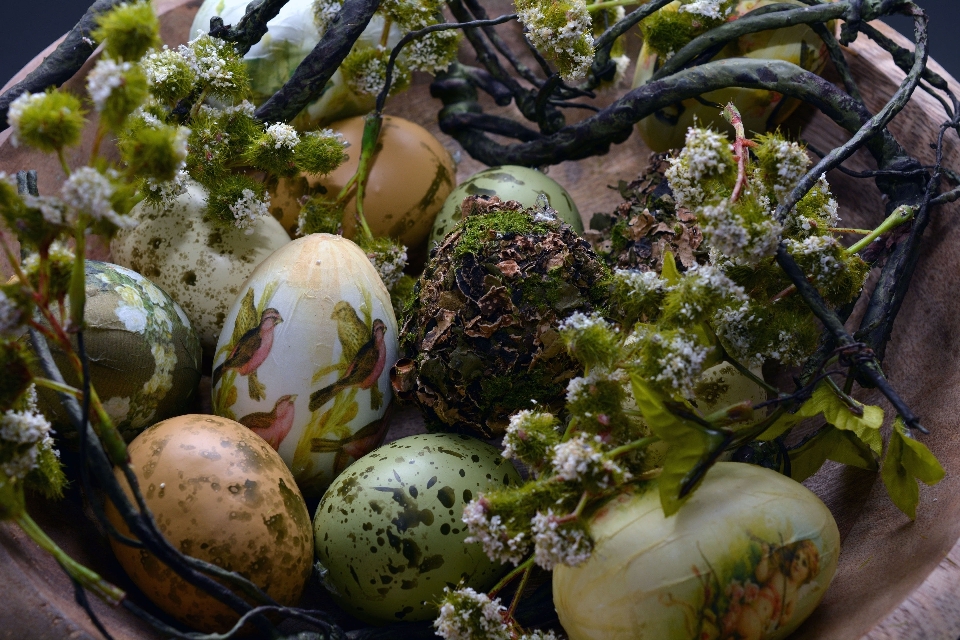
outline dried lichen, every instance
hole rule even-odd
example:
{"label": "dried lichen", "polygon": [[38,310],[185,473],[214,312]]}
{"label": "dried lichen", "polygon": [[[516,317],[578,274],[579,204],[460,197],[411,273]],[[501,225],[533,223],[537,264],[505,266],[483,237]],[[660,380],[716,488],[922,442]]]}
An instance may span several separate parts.
{"label": "dried lichen", "polygon": [[463,220],[436,250],[415,290],[415,296],[401,334],[401,348],[405,357],[394,371],[395,388],[402,396],[415,398],[433,429],[465,432],[486,437],[502,435],[512,413],[538,404],[559,409],[568,380],[580,373],[580,368],[566,353],[557,329],[560,321],[575,311],[589,312],[602,304],[608,271],[584,240],[546,208],[525,209],[518,203],[469,196],[463,203]]}
{"label": "dried lichen", "polygon": [[652,154],[649,166],[640,177],[629,184],[621,181],[619,190],[624,200],[613,213],[598,213],[594,215],[584,236],[591,244],[595,252],[612,268],[631,269],[661,272],[664,254],[671,252],[678,260],[678,268],[685,270],[697,264],[705,264],[709,261],[707,251],[702,245],[703,236],[692,213],[676,206],[664,174],[669,164],[669,154]]}

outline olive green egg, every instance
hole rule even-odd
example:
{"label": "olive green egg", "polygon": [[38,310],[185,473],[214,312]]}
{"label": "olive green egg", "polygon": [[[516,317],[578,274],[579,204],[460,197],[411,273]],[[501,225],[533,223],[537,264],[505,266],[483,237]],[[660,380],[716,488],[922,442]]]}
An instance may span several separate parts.
{"label": "olive green egg", "polygon": [[[91,381],[106,410],[125,439],[129,441],[152,423],[189,412],[201,375],[201,350],[199,336],[181,307],[164,291],[136,272],[114,264],[88,260],[85,264],[86,290],[84,345],[89,361]],[[70,424],[55,392],[43,388],[38,390],[39,407],[56,426]],[[80,381],[64,352],[51,343],[53,357],[68,383],[80,387]],[[76,431],[71,428],[58,429],[61,438],[72,439]],[[73,336],[74,350],[78,343]]]}
{"label": "olive green egg", "polygon": [[573,228],[577,233],[582,235],[584,228],[578,209],[569,193],[553,179],[534,169],[513,165],[487,168],[475,174],[457,186],[446,199],[442,208],[435,219],[429,239],[430,246],[441,241],[461,221],[461,203],[466,196],[498,196],[502,201],[515,200],[528,208],[536,205],[538,196],[544,193],[550,206],[557,211],[558,217]]}
{"label": "olive green egg", "polygon": [[386,445],[362,457],[341,474],[325,493],[314,518],[315,548],[323,579],[340,607],[370,624],[434,619],[444,587],[456,587],[460,582],[483,593],[492,587],[508,568],[487,558],[478,543],[465,544],[468,533],[461,519],[463,507],[481,492],[519,484],[522,480],[512,465],[501,457],[498,449],[472,437],[450,434],[426,434],[407,437]]}

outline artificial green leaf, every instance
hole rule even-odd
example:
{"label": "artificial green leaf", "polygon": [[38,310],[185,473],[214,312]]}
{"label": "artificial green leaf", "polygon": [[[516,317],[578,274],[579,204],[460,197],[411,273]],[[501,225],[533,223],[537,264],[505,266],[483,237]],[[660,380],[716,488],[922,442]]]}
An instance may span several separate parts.
{"label": "artificial green leaf", "polygon": [[827,424],[818,434],[790,453],[791,467],[791,477],[799,482],[804,480],[816,473],[828,459],[844,464],[872,471],[877,470],[877,464],[871,449],[852,432],[838,429]]}
{"label": "artificial green leaf", "polygon": [[661,272],[661,277],[671,286],[675,285],[681,280],[681,275],[677,267],[673,253],[668,251],[664,254]]}
{"label": "artificial green leaf", "polygon": [[[662,507],[667,517],[675,513],[693,493],[704,477],[707,468],[712,465],[726,444],[728,439],[723,432],[709,430],[697,423],[678,417],[669,411],[660,397],[637,374],[631,374],[631,381],[636,403],[651,431],[665,442],[668,447],[658,482]],[[693,487],[684,497],[680,497],[681,488],[696,477]]]}
{"label": "artificial green leaf", "polygon": [[876,406],[858,404],[863,412],[863,416],[857,416],[831,388],[828,384],[821,383],[817,388],[812,399],[818,406],[823,413],[826,420],[839,429],[853,432],[874,451],[878,457],[882,452],[882,439],[879,430],[883,422],[883,410]]}
{"label": "artificial green leaf", "polygon": [[784,433],[790,428],[807,417],[799,412],[795,414],[785,413],[772,424],[769,428],[755,439],[765,441],[770,441],[775,439]]}
{"label": "artificial green leaf", "polygon": [[919,502],[919,489],[917,479],[931,485],[940,481],[945,475],[943,468],[926,446],[911,438],[903,424],[902,419],[898,417],[892,430],[881,474],[885,486],[892,502],[912,520],[916,518],[916,508]]}

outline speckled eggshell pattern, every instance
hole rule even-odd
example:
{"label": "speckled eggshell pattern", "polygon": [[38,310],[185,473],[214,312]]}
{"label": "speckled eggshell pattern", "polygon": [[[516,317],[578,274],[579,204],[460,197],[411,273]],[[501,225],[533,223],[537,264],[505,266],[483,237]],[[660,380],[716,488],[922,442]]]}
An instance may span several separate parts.
{"label": "speckled eggshell pattern", "polygon": [[690,640],[694,638],[721,639],[784,640],[809,616],[823,597],[835,573],[840,549],[839,529],[831,513],[818,497],[799,483],[769,469],[741,463],[719,462],[707,472],[702,484],[676,514],[664,518],[656,483],[622,493],[595,512],[588,524],[595,545],[590,559],[575,567],[560,565],[553,572],[553,597],[559,619],[570,640]]}
{"label": "speckled eggshell pattern", "polygon": [[508,568],[490,560],[479,545],[463,543],[468,534],[461,519],[464,506],[482,492],[522,483],[515,468],[500,456],[499,450],[477,439],[462,435],[429,434],[406,437],[384,446],[355,462],[329,489],[318,506],[314,519],[316,556],[327,572],[324,578],[339,605],[362,620],[377,623],[434,619],[444,587],[455,588],[460,581],[482,593],[492,587]]}
{"label": "speckled eggshell pattern", "polygon": [[[313,550],[312,531],[307,507],[286,465],[264,441],[236,422],[210,415],[186,415],[153,425],[136,438],[129,447],[130,462],[146,501],[164,537],[181,552],[243,574],[282,605],[296,605],[312,570]],[[159,607],[186,625],[206,632],[227,630],[239,617],[230,608],[186,582],[149,552],[120,544],[111,539],[115,556],[137,586]],[[107,517],[123,534],[130,535],[114,505],[107,503]],[[118,470],[118,479],[130,495],[126,481]]]}
{"label": "speckled eggshell pattern", "polygon": [[[201,373],[201,350],[198,336],[181,307],[165,292],[138,273],[117,265],[87,259],[85,263],[86,292],[84,344],[89,360],[91,381],[113,422],[128,442],[150,424],[185,412],[194,398]],[[72,442],[76,436],[57,394],[47,388],[38,388],[39,407],[55,425],[67,427],[58,430],[58,440]],[[53,358],[69,384],[80,387],[80,381],[64,352],[51,343]]]}
{"label": "speckled eggshell pattern", "polygon": [[277,220],[267,215],[251,226],[252,233],[232,227],[220,227],[204,220],[206,191],[196,183],[189,182],[186,193],[179,196],[170,204],[160,208],[143,203],[138,204],[130,214],[140,223],[134,229],[119,231],[111,243],[112,258],[118,263],[140,273],[165,290],[183,307],[199,334],[205,354],[212,355],[227,312],[242,284],[260,262],[274,251],[291,240]]}
{"label": "speckled eggshell pattern", "polygon": [[513,165],[487,168],[475,174],[458,185],[448,196],[434,221],[428,244],[439,243],[461,220],[461,203],[466,196],[498,196],[502,201],[516,200],[526,207],[533,207],[541,193],[545,195],[550,206],[556,210],[559,218],[570,226],[579,234],[583,234],[584,228],[579,211],[571,196],[559,183],[543,173],[534,169]]}
{"label": "speckled eggshell pattern", "polygon": [[338,235],[314,234],[290,242],[261,263],[247,281],[227,315],[214,360],[212,396],[214,412],[242,423],[269,441],[291,468],[304,495],[320,497],[336,475],[382,442],[388,425],[385,416],[392,397],[388,372],[398,357],[398,330],[389,294],[365,253],[356,244]]}

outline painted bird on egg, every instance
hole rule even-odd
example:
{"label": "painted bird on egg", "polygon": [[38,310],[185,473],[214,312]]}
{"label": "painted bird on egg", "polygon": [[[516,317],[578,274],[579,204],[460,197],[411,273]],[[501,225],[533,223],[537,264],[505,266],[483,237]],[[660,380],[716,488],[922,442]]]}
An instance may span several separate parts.
{"label": "painted bird on egg", "polygon": [[272,254],[253,272],[226,318],[214,362],[213,404],[215,413],[239,421],[267,441],[286,461],[304,494],[319,496],[339,472],[381,443],[387,428],[386,414],[391,397],[388,371],[397,358],[397,326],[388,292],[364,252],[347,239],[325,234],[316,234],[296,240]]}

